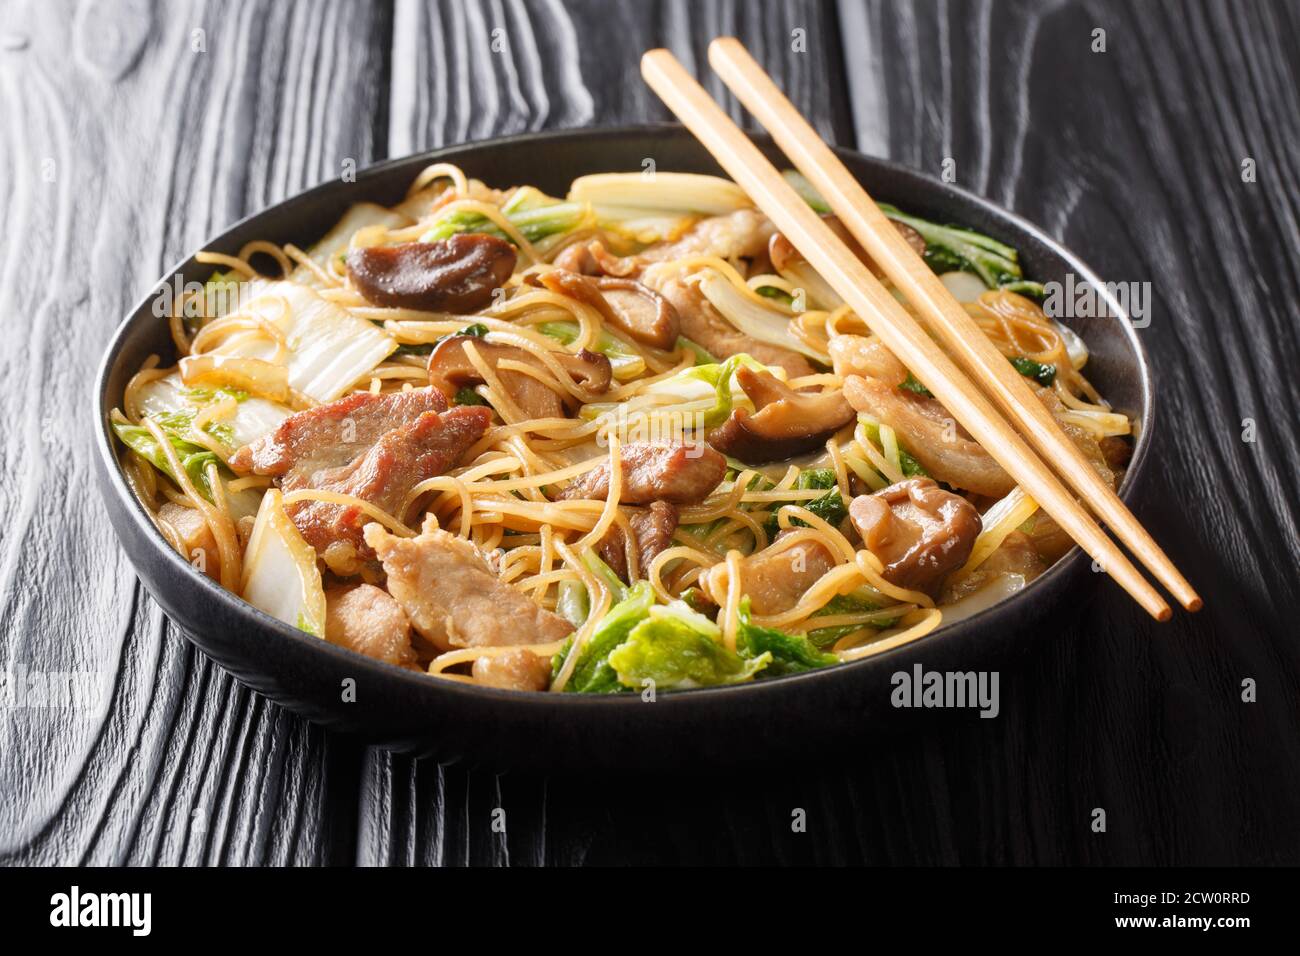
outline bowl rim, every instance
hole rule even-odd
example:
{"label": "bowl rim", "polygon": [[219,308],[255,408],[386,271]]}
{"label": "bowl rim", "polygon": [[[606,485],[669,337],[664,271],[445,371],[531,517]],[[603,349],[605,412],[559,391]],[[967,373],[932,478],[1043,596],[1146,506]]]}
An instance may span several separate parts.
{"label": "bowl rim", "polygon": [[[639,694],[555,694],[545,691],[507,690],[436,678],[385,663],[341,647],[278,620],[199,572],[169,545],[125,481],[107,414],[121,402],[108,395],[108,385],[129,334],[147,311],[159,287],[182,274],[197,252],[219,246],[253,221],[272,214],[285,215],[341,187],[342,181],[333,177],[237,220],[172,265],[127,312],[111,335],[96,369],[91,399],[97,424],[95,449],[117,506],[124,510],[171,567],[239,617],[251,629],[270,632],[307,650],[379,680],[396,680],[418,693],[431,692],[451,697],[533,704],[545,699],[550,706],[577,709],[628,706],[640,703]],[[1021,601],[1072,574],[1087,556],[1077,544],[1021,591],[978,612],[906,644],[866,658],[761,681],[674,691],[660,696],[659,701],[708,702],[792,689],[814,692],[819,682],[847,680],[925,649],[936,649],[1013,613]],[[465,142],[386,159],[359,170],[349,187],[361,187],[399,168],[445,161],[461,153],[488,148],[515,148],[542,141],[592,141],[661,134],[692,138],[686,128],[672,121],[530,132]],[[1012,231],[1019,231],[1069,266],[1078,279],[1104,291],[1106,285],[1082,259],[1030,221],[974,193],[909,166],[842,147],[832,147],[838,156],[878,167],[940,194],[951,194]],[[1131,498],[1150,449],[1157,413],[1150,359],[1125,309],[1107,292],[1107,303],[1136,360],[1142,419],[1119,495],[1126,502]],[[745,131],[761,147],[775,145],[767,134]],[[189,639],[188,627],[173,621]]]}

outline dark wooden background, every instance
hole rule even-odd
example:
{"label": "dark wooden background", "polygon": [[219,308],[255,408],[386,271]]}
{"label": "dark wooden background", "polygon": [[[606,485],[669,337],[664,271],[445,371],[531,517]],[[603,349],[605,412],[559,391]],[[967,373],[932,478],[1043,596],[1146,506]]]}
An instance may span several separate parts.
{"label": "dark wooden background", "polygon": [[[1134,2],[615,2],[540,0],[441,2],[9,2],[0,23],[0,455],[0,665],[37,671],[97,671],[109,703],[102,717],[48,709],[0,709],[0,861],[18,863],[238,864],[921,863],[1187,864],[1300,862],[1300,506],[1300,322],[1300,3],[1257,0]],[[1158,370],[1160,425],[1141,514],[1207,597],[1204,612],[1156,627],[1099,576],[1080,581],[1022,664],[1003,672],[1000,717],[945,716],[814,769],[781,767],[708,779],[499,776],[396,757],[325,733],[244,689],[188,645],[143,592],[107,524],[91,481],[90,379],[110,330],[167,265],[234,220],[357,164],[500,133],[667,118],[637,75],[640,52],[662,44],[703,72],[709,38],[738,34],[828,137],[935,172],[951,156],[959,183],[1040,223],[1110,279],[1151,281],[1156,308],[1143,337]],[[1107,811],[1106,833],[1089,829],[1095,807]],[[807,833],[790,831],[795,808],[807,811]],[[491,830],[496,807],[506,810],[507,834]],[[1241,701],[1244,679],[1257,682],[1258,701]],[[1106,30],[1106,52],[1092,52],[1094,28]],[[1244,159],[1255,160],[1256,181],[1242,182]]]}

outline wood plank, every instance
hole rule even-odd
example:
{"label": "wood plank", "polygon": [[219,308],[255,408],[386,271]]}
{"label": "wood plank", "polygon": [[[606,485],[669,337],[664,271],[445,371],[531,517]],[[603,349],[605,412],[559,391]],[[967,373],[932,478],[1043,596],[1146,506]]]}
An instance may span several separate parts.
{"label": "wood plank", "polygon": [[[431,5],[412,0],[398,0],[395,11],[390,151],[393,155],[529,130],[670,120],[671,116],[639,78],[640,53],[655,46],[668,46],[690,67],[704,66],[707,43],[715,34],[736,34],[778,66],[777,76],[799,106],[815,117],[820,131],[843,141],[851,136],[834,11],[828,3],[719,0],[612,4],[602,0],[518,0],[506,4],[481,0]],[[722,97],[725,87],[704,67],[710,92]],[[743,118],[733,96],[725,96],[733,117]],[[796,31],[806,52],[795,53]]]}
{"label": "wood plank", "polygon": [[325,862],[351,859],[358,751],[245,691],[188,645],[140,589],[90,486],[92,445],[86,390],[105,341],[122,314],[169,264],[234,219],[341,171],[344,158],[370,163],[386,149],[386,63],[391,27],[385,8],[368,12],[345,2],[292,6],[255,0],[222,7],[91,3],[28,4],[6,30],[26,40],[0,52],[0,86],[4,182],[0,205],[12,234],[24,237],[0,251],[0,327],[6,340],[27,343],[0,356],[0,369],[12,386],[0,424],[0,502],[9,517],[0,533],[0,592],[4,663],[39,673],[90,672],[110,706],[92,716],[65,707],[0,710],[0,859],[7,863]]}

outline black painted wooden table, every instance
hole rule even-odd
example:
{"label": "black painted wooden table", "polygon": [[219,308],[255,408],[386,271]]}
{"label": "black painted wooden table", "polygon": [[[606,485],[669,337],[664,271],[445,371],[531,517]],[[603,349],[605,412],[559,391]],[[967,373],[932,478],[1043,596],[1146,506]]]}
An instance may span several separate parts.
{"label": "black painted wooden table", "polygon": [[[0,709],[0,860],[9,863],[539,864],[681,862],[1157,863],[1300,862],[1300,505],[1300,320],[1300,5],[1294,2],[750,2],[495,0],[456,2],[8,2],[0,25],[0,377],[1,663],[13,675],[89,671],[108,699],[101,716],[33,705]],[[1100,576],[1085,575],[1019,666],[1002,674],[1002,714],[995,720],[945,716],[813,770],[780,767],[711,779],[496,776],[396,757],[326,733],[245,690],[188,645],[138,585],[91,488],[90,376],[112,327],[166,266],[232,221],[345,169],[425,148],[523,130],[667,119],[637,74],[640,52],[664,44],[701,72],[708,39],[738,34],[827,137],[937,173],[951,159],[957,182],[1038,222],[1110,279],[1153,283],[1153,320],[1141,333],[1158,369],[1159,432],[1140,514],[1207,597],[1206,610],[1157,627]],[[1090,828],[1096,807],[1107,811],[1106,833]],[[494,809],[506,810],[506,834],[492,830]],[[806,811],[806,832],[791,832],[794,810]]]}

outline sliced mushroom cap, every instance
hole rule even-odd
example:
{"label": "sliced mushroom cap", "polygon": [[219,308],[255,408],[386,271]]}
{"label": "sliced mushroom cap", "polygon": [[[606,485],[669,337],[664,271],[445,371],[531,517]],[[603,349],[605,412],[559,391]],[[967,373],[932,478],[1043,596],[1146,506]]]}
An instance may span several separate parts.
{"label": "sliced mushroom cap", "polygon": [[483,234],[461,234],[431,243],[412,242],[395,245],[357,248],[349,251],[345,260],[350,280],[367,301],[380,306],[466,314],[485,307],[492,301],[493,290],[503,286],[513,272],[517,259],[514,248],[503,240]]}
{"label": "sliced mushroom cap", "polygon": [[[860,260],[879,278],[884,274],[857,242],[844,224],[834,215],[826,214],[821,217],[837,236],[844,241]],[[768,254],[774,268],[779,272],[787,268],[790,263],[804,258],[780,232],[772,236],[768,246]],[[926,249],[926,242],[915,229],[903,223],[890,219],[891,223],[919,255],[923,255]]]}
{"label": "sliced mushroom cap", "polygon": [[[471,343],[485,363],[495,371],[514,402],[528,418],[552,418],[565,416],[563,398],[545,384],[524,372],[497,368],[499,362],[506,359],[530,365],[548,371],[532,353],[522,348],[467,335],[455,335],[442,340],[431,354],[428,365],[430,384],[437,388],[451,401],[460,388],[484,383],[483,377],[466,353],[465,344]],[[584,350],[577,353],[551,352],[558,363],[579,385],[599,394],[609,387],[612,375],[609,359],[600,354]]]}
{"label": "sliced mushroom cap", "polygon": [[884,564],[883,578],[898,586],[936,595],[945,577],[965,563],[982,528],[982,521],[977,509],[964,498],[942,489],[930,478],[914,478],[897,483],[876,493],[855,498],[849,508],[850,517],[862,538],[864,546]]}
{"label": "sliced mushroom cap", "polygon": [[537,283],[553,292],[573,298],[597,309],[605,320],[637,341],[665,351],[673,348],[678,338],[680,323],[676,310],[664,297],[632,279],[613,276],[592,277],[561,269],[554,269],[533,277]]}
{"label": "sliced mushroom cap", "polygon": [[736,408],[725,423],[711,433],[708,440],[714,448],[747,464],[756,465],[783,460],[809,451],[821,445],[837,431],[853,420],[855,412],[839,390],[820,392],[796,392],[769,372],[742,367],[736,373],[737,380],[758,411],[752,414],[744,408]]}

